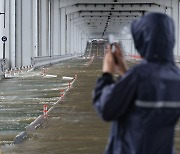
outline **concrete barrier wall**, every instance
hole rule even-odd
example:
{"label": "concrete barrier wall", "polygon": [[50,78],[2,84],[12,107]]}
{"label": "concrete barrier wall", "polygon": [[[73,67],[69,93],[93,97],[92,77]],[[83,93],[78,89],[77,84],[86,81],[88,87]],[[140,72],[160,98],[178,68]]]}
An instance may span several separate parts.
{"label": "concrete barrier wall", "polygon": [[46,65],[54,64],[57,63],[68,60],[75,58],[80,56],[80,54],[73,54],[75,55],[70,55],[58,56],[54,56],[50,57],[50,56],[39,57],[35,57],[31,58],[31,61],[33,62],[31,62],[34,66],[35,68],[40,67]]}

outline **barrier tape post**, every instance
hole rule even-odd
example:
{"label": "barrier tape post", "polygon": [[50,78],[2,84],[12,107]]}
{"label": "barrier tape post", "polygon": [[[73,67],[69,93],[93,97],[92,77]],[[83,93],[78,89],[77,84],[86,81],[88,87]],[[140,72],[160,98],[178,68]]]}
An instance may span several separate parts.
{"label": "barrier tape post", "polygon": [[77,75],[76,73],[74,78],[77,79]]}
{"label": "barrier tape post", "polygon": [[60,90],[60,97],[63,97],[64,95],[64,90]]}
{"label": "barrier tape post", "polygon": [[70,88],[71,87],[71,83],[69,81],[68,87]]}
{"label": "barrier tape post", "polygon": [[43,107],[43,114],[46,118],[47,114],[47,107],[46,103]]}

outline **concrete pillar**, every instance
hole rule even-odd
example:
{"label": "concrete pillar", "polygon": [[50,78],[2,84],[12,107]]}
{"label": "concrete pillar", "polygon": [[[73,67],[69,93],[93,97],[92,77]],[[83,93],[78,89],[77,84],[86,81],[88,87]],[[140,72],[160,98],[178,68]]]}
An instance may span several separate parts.
{"label": "concrete pillar", "polygon": [[4,35],[7,36],[8,41],[7,39],[6,44],[6,53],[5,57],[8,59],[9,63],[10,66],[11,57],[10,48],[10,0],[4,0],[4,4],[5,18],[5,26]]}
{"label": "concrete pillar", "polygon": [[179,19],[178,21],[179,17],[178,18],[179,14],[178,8],[179,4],[179,0],[171,0],[172,2],[172,18],[174,19],[175,29],[175,35],[176,43],[174,49],[174,53],[175,55],[179,55],[180,53],[179,54],[180,51],[178,51],[179,47],[179,34],[178,36],[179,32],[179,25],[180,27],[179,23]]}
{"label": "concrete pillar", "polygon": [[[0,16],[0,39],[1,39],[3,35],[4,37],[5,32],[4,34],[4,20],[5,16],[6,15],[2,14]],[[0,12],[3,13],[4,13],[5,9],[4,11],[4,0],[0,0]],[[0,41],[0,49],[1,53],[0,51],[1,55],[0,53],[0,59],[3,58],[3,44],[1,40]]]}
{"label": "concrete pillar", "polygon": [[32,3],[33,1],[32,0],[28,0],[24,1],[22,0],[22,18],[21,16],[22,20],[22,34],[21,32],[22,38],[21,42],[22,50],[22,65],[30,65],[31,63],[31,58],[33,55],[33,28],[32,30],[33,24],[32,26],[33,21],[32,14],[33,16],[32,11],[33,3]]}
{"label": "concrete pillar", "polygon": [[48,12],[48,22],[47,20],[48,24],[48,55],[51,57],[53,55],[52,50],[52,42],[51,37],[52,39],[51,34],[51,29],[52,31],[51,26],[51,22],[52,24],[51,19],[51,0],[48,0],[48,4],[47,8]]}
{"label": "concrete pillar", "polygon": [[39,56],[47,56],[51,55],[49,53],[49,32],[48,34],[49,30],[48,17],[49,16],[48,7],[48,0],[39,0],[39,8],[40,6],[39,11],[39,51],[40,49],[39,54]]}
{"label": "concrete pillar", "polygon": [[79,37],[78,25],[76,23],[76,52],[79,53],[79,43],[78,45],[79,39],[78,41]]}
{"label": "concrete pillar", "polygon": [[73,29],[74,33],[73,44],[74,48],[74,52],[77,53],[77,27],[75,23],[74,22]]}
{"label": "concrete pillar", "polygon": [[16,0],[16,66],[18,67],[22,66],[22,0],[18,0],[17,2]]}
{"label": "concrete pillar", "polygon": [[15,5],[15,0],[10,0],[9,2],[10,10],[9,8],[10,14],[10,35],[9,39],[10,45],[10,65],[11,67],[15,67],[16,65],[15,60],[16,62],[15,57],[16,57],[15,42],[15,7],[16,3]]}
{"label": "concrete pillar", "polygon": [[32,15],[33,19],[33,57],[37,57],[38,55],[38,0],[33,0],[33,5],[32,9],[33,17]]}
{"label": "concrete pillar", "polygon": [[67,37],[66,44],[67,50],[67,54],[70,54],[71,52],[71,17],[69,13],[67,16]]}
{"label": "concrete pillar", "polygon": [[65,55],[66,53],[66,19],[65,8],[61,8],[61,55]]}
{"label": "concrete pillar", "polygon": [[77,45],[77,53],[81,53],[80,50],[80,42],[79,44],[80,40],[80,31],[78,25],[77,27],[77,43],[76,41]]}
{"label": "concrete pillar", "polygon": [[85,37],[84,42],[84,54],[86,49],[87,43],[87,34],[85,34],[84,37]]}
{"label": "concrete pillar", "polygon": [[71,14],[71,37],[70,35],[71,42],[71,46],[70,44],[71,48],[70,51],[71,49],[71,54],[73,54],[75,50],[74,43],[74,32],[75,34],[74,29],[74,21],[73,20],[74,14]]}
{"label": "concrete pillar", "polygon": [[85,49],[84,50],[85,46],[85,34],[83,32],[82,39],[82,52],[84,55],[84,51]]}
{"label": "concrete pillar", "polygon": [[79,31],[80,35],[79,36],[79,50],[82,56],[82,33],[80,29]]}
{"label": "concrete pillar", "polygon": [[83,55],[85,53],[86,45],[86,34],[84,32],[83,36],[84,40],[83,38]]}
{"label": "concrete pillar", "polygon": [[84,41],[85,37],[84,36],[84,32],[82,30],[81,35],[82,33],[81,37],[82,35],[81,42],[81,53],[84,54]]}
{"label": "concrete pillar", "polygon": [[51,1],[52,5],[51,3],[52,10],[51,13],[52,11],[51,16],[52,20],[50,21],[52,21],[52,25],[50,26],[52,26],[51,30],[52,34],[51,33],[52,41],[52,48],[51,48],[53,55],[60,55],[60,13],[59,4],[60,6],[59,2],[60,4],[59,0],[55,0]]}
{"label": "concrete pillar", "polygon": [[180,56],[180,49],[179,51],[180,47],[180,29],[179,25],[180,27],[180,2],[179,0],[178,8],[179,12],[178,10],[178,22],[179,20],[178,24],[179,26],[177,27],[178,29],[178,41],[177,39],[178,45],[177,49],[178,51],[178,56]]}
{"label": "concrete pillar", "polygon": [[82,55],[82,32],[80,28],[79,30],[79,34],[80,32],[79,39],[79,50]]}
{"label": "concrete pillar", "polygon": [[83,35],[84,37],[83,32],[81,29],[81,52],[83,55],[84,50],[83,52],[84,39]]}
{"label": "concrete pillar", "polygon": [[77,24],[76,27],[76,32],[77,38],[76,39],[77,49],[77,53],[80,53],[79,48],[79,37],[80,33],[79,32],[79,28]]}
{"label": "concrete pillar", "polygon": [[[14,37],[10,43],[10,51],[12,59],[14,58],[15,60],[15,66],[17,67],[30,65],[31,63],[31,57],[36,57],[38,54],[38,47],[37,49],[38,43],[37,38],[38,34],[37,30],[38,26],[37,21],[37,0],[29,0],[25,1],[21,0],[16,0],[16,13],[15,20],[16,25],[14,26],[15,28]],[[12,47],[13,46],[12,41],[15,43],[15,53],[13,56]],[[10,26],[10,35],[12,35],[12,29]],[[12,17],[11,15],[10,18]]]}
{"label": "concrete pillar", "polygon": [[86,34],[86,43],[85,41],[86,45],[85,43],[85,50],[87,45],[88,39],[88,34]]}

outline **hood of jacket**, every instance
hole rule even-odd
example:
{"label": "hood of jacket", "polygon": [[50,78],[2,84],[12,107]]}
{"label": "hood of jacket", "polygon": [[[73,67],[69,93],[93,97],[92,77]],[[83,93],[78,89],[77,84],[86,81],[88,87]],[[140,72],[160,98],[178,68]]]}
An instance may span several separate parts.
{"label": "hood of jacket", "polygon": [[133,21],[131,25],[131,30],[135,45],[136,48],[139,53],[142,57],[148,61],[153,62],[167,63],[166,62],[174,63],[173,52],[174,45],[175,43],[174,24],[173,20],[168,16],[164,14],[160,13],[150,13],[138,19]]}

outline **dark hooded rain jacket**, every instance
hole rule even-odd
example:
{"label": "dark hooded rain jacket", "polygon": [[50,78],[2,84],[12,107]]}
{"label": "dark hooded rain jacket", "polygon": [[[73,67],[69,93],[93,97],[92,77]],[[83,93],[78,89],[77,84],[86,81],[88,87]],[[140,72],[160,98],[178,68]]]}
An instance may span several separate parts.
{"label": "dark hooded rain jacket", "polygon": [[93,95],[93,101],[95,109],[102,118],[107,121],[112,121],[112,126],[108,142],[105,153],[108,154],[174,154],[174,149],[173,144],[175,125],[180,114],[180,72],[174,62],[173,55],[173,48],[175,43],[174,26],[172,19],[164,14],[158,13],[151,13],[134,21],[131,26],[132,33],[136,49],[144,59],[142,63],[137,65],[129,70],[126,74],[115,82],[113,79],[111,74],[105,73],[98,80]]}

